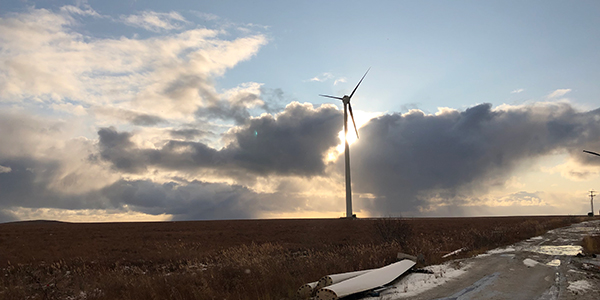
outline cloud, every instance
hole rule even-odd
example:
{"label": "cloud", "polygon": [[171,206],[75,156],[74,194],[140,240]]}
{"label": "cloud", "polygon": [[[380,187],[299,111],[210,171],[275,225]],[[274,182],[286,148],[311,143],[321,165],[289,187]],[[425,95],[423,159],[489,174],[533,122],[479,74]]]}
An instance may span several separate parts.
{"label": "cloud", "polygon": [[[122,37],[114,38],[100,38],[76,31],[79,27],[72,15],[75,8],[64,8],[67,13],[31,8],[23,13],[4,14],[0,19],[0,40],[3,50],[0,54],[0,101],[34,105],[47,104],[59,110],[70,110],[81,115],[82,109],[104,107],[127,110],[165,119],[181,119],[190,121],[198,109],[225,100],[214,88],[213,78],[221,75],[228,69],[256,54],[260,47],[268,42],[263,34],[248,34],[229,40],[220,37],[228,35],[226,31],[201,28],[186,30],[180,29],[167,35],[158,35],[143,39]],[[158,13],[146,12],[138,17],[148,16],[171,21],[186,21],[176,13]],[[175,25],[164,23],[161,28],[170,28]],[[101,18],[102,22],[114,22],[109,18]]]}
{"label": "cloud", "polygon": [[158,32],[165,30],[179,29],[183,28],[183,24],[187,23],[186,19],[177,12],[161,13],[150,11],[145,11],[137,15],[121,16],[120,19],[125,24],[136,27],[143,28],[149,31]]}
{"label": "cloud", "polygon": [[187,128],[189,129],[178,129],[170,130],[170,133],[171,137],[175,138],[179,138],[187,140],[193,140],[199,137],[201,137],[212,134],[210,132],[203,130],[191,128]]}
{"label": "cloud", "polygon": [[0,165],[0,173],[8,173],[12,171],[13,170],[9,167],[4,166]]}
{"label": "cloud", "polygon": [[209,104],[204,107],[200,108],[196,111],[196,116],[206,119],[214,119],[233,120],[239,125],[244,124],[250,117],[249,109],[256,107],[260,107],[265,105],[264,101],[260,99],[261,88],[262,84],[250,82],[228,90],[223,93],[221,99],[206,97],[211,100]]}
{"label": "cloud", "polygon": [[12,213],[12,212],[4,210],[0,210],[0,223],[10,222],[17,221],[19,220],[17,216]]}
{"label": "cloud", "polygon": [[325,72],[325,73],[322,74],[314,77],[310,79],[309,80],[309,81],[316,82],[322,82],[335,77],[330,73]]}
{"label": "cloud", "polygon": [[98,18],[104,17],[101,15],[93,9],[88,5],[86,4],[82,4],[84,5],[78,6],[67,5],[60,8],[61,11],[72,15],[90,16]]}
{"label": "cloud", "polygon": [[558,89],[554,91],[547,96],[549,98],[557,98],[561,97],[570,92],[571,92],[571,89]]}
{"label": "cloud", "polygon": [[[132,211],[155,215],[170,215],[175,219],[207,219],[260,217],[261,213],[294,209],[303,203],[302,199],[279,192],[269,193],[257,193],[244,186],[234,184],[181,179],[172,179],[161,182],[150,179],[126,179],[110,170],[102,161],[93,157],[97,150],[92,142],[82,138],[64,139],[64,135],[69,136],[60,122],[46,120],[36,117],[3,112],[0,116],[0,130],[6,143],[0,144],[0,164],[3,170],[0,174],[0,222],[18,220],[16,212],[21,208],[81,211],[96,210],[119,215]],[[124,157],[123,153],[136,147],[130,140],[132,134],[106,129],[100,132],[101,146],[110,148],[109,152],[100,147],[101,152],[111,158],[118,167],[133,169],[137,166],[127,161],[141,162],[134,157]],[[166,164],[177,155],[176,151],[170,153],[165,146],[161,163]],[[152,152],[138,150],[130,153],[153,160]]]}
{"label": "cloud", "polygon": [[522,89],[518,89],[511,91],[511,94],[516,94],[520,93],[524,91],[524,89],[520,88]]}
{"label": "cloud", "polygon": [[112,108],[110,107],[99,107],[94,109],[94,113],[95,112],[100,115],[109,117],[110,119],[126,121],[134,125],[141,126],[154,126],[163,123],[167,123],[168,121],[158,116],[143,113],[129,110]]}
{"label": "cloud", "polygon": [[342,78],[339,78],[334,81],[334,85],[337,85],[339,83],[343,83],[347,82],[347,79],[344,77],[340,77]]}
{"label": "cloud", "polygon": [[163,184],[158,184],[148,180],[138,180],[136,181],[120,181],[103,189],[101,193],[111,200],[112,204],[117,207],[126,205],[129,209],[155,215],[166,213],[173,216],[173,220],[224,219],[231,219],[250,218],[258,216],[262,210],[269,206],[267,201],[259,201],[259,195],[241,186],[218,183],[210,183],[195,181],[187,183],[168,182]]}
{"label": "cloud", "polygon": [[477,105],[464,111],[446,110],[434,115],[428,115],[416,110],[403,114],[389,114],[372,120],[361,128],[361,139],[352,146],[352,177],[356,192],[374,195],[373,199],[362,199],[369,210],[382,213],[392,211],[417,211],[428,208],[431,204],[430,199],[443,199],[444,205],[467,206],[469,197],[484,193],[491,187],[504,185],[510,178],[511,173],[519,164],[562,150],[583,163],[588,159],[579,154],[585,145],[594,145],[600,149],[600,126],[596,120],[600,117],[600,110],[579,113],[566,103],[542,103],[527,106],[506,106],[494,109],[488,104]]}
{"label": "cloud", "polygon": [[111,163],[118,170],[130,173],[142,173],[147,171],[149,167],[155,167],[173,170],[188,170],[211,169],[223,172],[250,172],[254,174],[265,176],[270,174],[312,176],[324,174],[326,167],[324,158],[328,150],[339,143],[337,136],[341,121],[341,114],[337,108],[331,105],[324,105],[316,109],[310,104],[291,103],[285,110],[275,116],[267,114],[251,119],[247,125],[234,128],[228,132],[226,138],[231,142],[221,150],[214,149],[201,142],[186,142],[168,139],[160,148],[139,148],[132,140],[133,134],[126,132],[119,132],[114,128],[103,128],[98,131],[100,155],[102,159]]}
{"label": "cloud", "polygon": [[219,20],[220,18],[219,16],[212,14],[203,12],[195,11],[190,11],[191,13],[200,18],[207,21],[212,21]]}
{"label": "cloud", "polygon": [[333,73],[325,72],[306,81],[315,82],[325,82],[330,80],[334,80],[334,85],[336,85],[339,83],[343,83],[347,82],[347,78],[343,77],[337,77],[332,74]]}
{"label": "cloud", "polygon": [[[99,142],[80,138],[70,138],[65,123],[14,113],[1,113],[0,129],[6,142],[0,145],[0,165],[12,170],[0,174],[0,210],[14,207],[104,211],[123,214],[131,211],[155,216],[170,215],[175,219],[251,218],[304,210],[329,211],[334,200],[343,196],[343,157],[333,165],[325,162],[324,156],[340,142],[338,134],[342,117],[340,111],[329,104],[316,108],[309,104],[291,103],[278,115],[264,114],[230,130],[224,137],[228,145],[219,149],[192,140],[205,134],[200,128],[164,129],[163,141],[155,141],[153,148],[135,132],[119,131],[115,128],[103,128],[98,131]],[[513,209],[536,212],[526,207],[543,207],[543,211],[554,212],[543,193],[523,191],[495,198],[478,198],[492,187],[510,184],[513,170],[525,161],[561,151],[573,157],[574,163],[585,163],[586,156],[579,157],[583,145],[600,148],[600,129],[597,123],[600,111],[578,112],[567,103],[544,103],[527,106],[505,106],[493,109],[486,103],[462,111],[446,109],[435,115],[427,115],[417,110],[404,114],[386,114],[373,119],[361,128],[361,138],[351,148],[353,184],[357,208],[376,216],[399,212],[405,215],[440,215],[491,214],[496,206],[507,212]]]}

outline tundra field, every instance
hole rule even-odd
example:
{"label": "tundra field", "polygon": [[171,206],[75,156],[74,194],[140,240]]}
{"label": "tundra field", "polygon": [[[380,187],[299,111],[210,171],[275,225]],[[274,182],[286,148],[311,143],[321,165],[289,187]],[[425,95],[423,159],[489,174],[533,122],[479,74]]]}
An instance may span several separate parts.
{"label": "tundra field", "polygon": [[545,231],[589,219],[585,217],[564,216],[540,217],[425,218],[405,219],[316,219],[204,221],[140,223],[68,223],[45,221],[37,221],[0,224],[0,299],[7,299],[283,299],[293,299],[298,287],[304,283],[317,280],[321,275],[379,267],[394,262],[398,252],[424,255],[426,264],[436,264],[443,261],[443,255],[461,248],[468,249],[451,258],[469,256],[545,233]]}

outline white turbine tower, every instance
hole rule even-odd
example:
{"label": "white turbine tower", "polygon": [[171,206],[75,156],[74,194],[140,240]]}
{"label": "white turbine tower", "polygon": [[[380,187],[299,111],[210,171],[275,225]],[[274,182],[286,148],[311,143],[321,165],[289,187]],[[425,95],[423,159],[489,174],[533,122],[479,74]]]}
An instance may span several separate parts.
{"label": "white turbine tower", "polygon": [[353,115],[352,108],[350,102],[352,97],[363,80],[369,71],[370,67],[363,76],[357,85],[349,96],[345,95],[342,97],[338,97],[327,95],[319,95],[325,97],[341,100],[344,106],[344,127],[345,149],[345,168],[346,190],[346,218],[353,218],[354,216],[352,212],[352,198],[351,185],[350,166],[349,145],[347,136],[348,130],[348,110],[353,122],[357,137],[358,139],[358,132]]}

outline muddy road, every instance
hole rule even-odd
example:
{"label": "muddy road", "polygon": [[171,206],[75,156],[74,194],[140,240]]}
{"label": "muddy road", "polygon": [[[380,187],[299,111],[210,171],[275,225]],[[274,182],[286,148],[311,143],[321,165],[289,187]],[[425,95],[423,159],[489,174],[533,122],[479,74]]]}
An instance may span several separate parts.
{"label": "muddy road", "polygon": [[576,257],[581,250],[580,244],[583,236],[600,232],[600,221],[591,221],[553,230],[541,236],[535,237],[504,248],[495,249],[476,257],[451,261],[443,265],[429,267],[435,274],[409,274],[394,284],[393,288],[372,299],[529,299],[590,299],[600,299],[600,258],[584,257]]}

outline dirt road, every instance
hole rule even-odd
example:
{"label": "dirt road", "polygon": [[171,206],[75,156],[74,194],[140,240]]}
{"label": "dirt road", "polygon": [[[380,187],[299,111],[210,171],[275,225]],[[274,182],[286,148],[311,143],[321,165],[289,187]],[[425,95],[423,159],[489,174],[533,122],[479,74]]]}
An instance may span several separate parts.
{"label": "dirt road", "polygon": [[600,258],[582,257],[575,256],[581,251],[580,243],[584,235],[596,232],[600,229],[600,220],[575,224],[571,226],[550,231],[544,235],[526,240],[506,248],[495,249],[477,257],[452,261],[442,266],[432,267],[433,275],[417,274],[410,274],[395,283],[393,288],[382,294],[378,299],[519,299],[538,299],[542,300],[557,299],[600,299]]}

